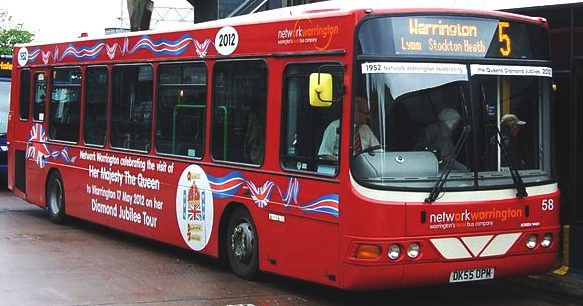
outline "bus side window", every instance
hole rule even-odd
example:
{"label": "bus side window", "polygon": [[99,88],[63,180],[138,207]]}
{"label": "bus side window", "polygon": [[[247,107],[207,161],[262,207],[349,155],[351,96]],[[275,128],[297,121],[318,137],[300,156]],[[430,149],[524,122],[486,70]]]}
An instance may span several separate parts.
{"label": "bus side window", "polygon": [[81,69],[77,67],[75,68],[62,68],[54,69],[52,73],[52,86],[50,110],[49,133],[50,139],[60,140],[74,142],[78,142],[80,119],[81,74]]}
{"label": "bus side window", "polygon": [[106,125],[107,121],[106,117],[107,111],[107,97],[109,86],[109,73],[107,67],[103,66],[96,67],[88,67],[86,71],[85,83],[86,88],[85,101],[84,135],[84,140],[86,144],[104,146],[106,138]]}
{"label": "bus side window", "polygon": [[224,61],[215,63],[213,81],[214,92],[213,96],[212,137],[211,147],[213,159],[224,161],[260,165],[264,161],[267,99],[267,68],[264,61]]}
{"label": "bus side window", "polygon": [[112,89],[110,141],[112,147],[126,149],[145,151],[149,151],[150,147],[150,141],[152,117],[152,105],[153,73],[152,66],[145,64],[140,65],[126,65],[114,66],[112,74]]}
{"label": "bus side window", "polygon": [[156,149],[158,153],[200,158],[203,156],[204,150],[205,121],[207,93],[206,89],[207,79],[206,66],[202,63],[178,63],[174,64],[161,64],[158,69],[158,76],[156,135]]}
{"label": "bus side window", "polygon": [[[282,164],[285,169],[296,171],[302,171],[317,172],[324,175],[335,175],[338,170],[338,148],[340,137],[341,103],[335,102],[330,107],[314,107],[309,104],[309,78],[311,73],[318,72],[323,63],[312,63],[308,64],[289,64],[284,73],[283,88],[284,92],[283,109],[284,115],[283,119],[281,148]],[[321,158],[322,143],[326,133],[332,138],[330,144],[331,158],[327,159]]]}
{"label": "bus side window", "polygon": [[30,95],[31,83],[30,76],[31,78],[31,73],[29,69],[23,69],[20,74],[20,84],[19,107],[19,111],[20,119],[26,120],[29,118],[30,106]]}
{"label": "bus side window", "polygon": [[44,72],[34,73],[34,85],[33,114],[33,120],[38,121],[44,121],[46,96],[46,78]]}

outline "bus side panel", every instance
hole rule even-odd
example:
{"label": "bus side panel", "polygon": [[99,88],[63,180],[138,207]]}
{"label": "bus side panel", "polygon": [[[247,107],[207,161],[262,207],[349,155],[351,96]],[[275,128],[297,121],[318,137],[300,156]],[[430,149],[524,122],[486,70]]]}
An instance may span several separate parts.
{"label": "bus side panel", "polygon": [[[67,214],[82,219],[97,223],[122,231],[145,237],[184,248],[190,248],[183,239],[177,220],[182,217],[182,211],[177,212],[177,202],[182,203],[177,198],[177,191],[185,186],[179,186],[179,182],[185,169],[188,165],[184,163],[170,162],[155,158],[99,149],[80,149],[67,147],[70,157],[75,159],[74,163],[66,164],[62,160],[58,161],[65,188]],[[165,171],[159,171],[156,167],[146,168],[122,166],[123,160],[138,160],[151,165],[172,164],[172,174]],[[206,243],[203,253],[216,256],[216,246],[214,252],[207,252],[208,246]],[[65,146],[50,146],[59,150],[64,150]],[[205,232],[211,234],[210,228]]]}
{"label": "bus side panel", "polygon": [[46,171],[38,168],[33,160],[29,159],[25,162],[26,166],[26,187],[27,201],[41,207],[46,207],[45,198],[45,193]]}
{"label": "bus side panel", "polygon": [[331,286],[340,286],[340,277],[338,265],[339,259],[336,251],[338,247],[338,223],[319,220],[314,216],[307,216],[290,213],[283,213],[277,210],[267,212],[269,216],[264,229],[260,234],[261,270],[269,272],[302,279]]}
{"label": "bus side panel", "polygon": [[19,190],[18,191],[22,193],[26,193],[26,152],[23,150],[13,150],[13,154],[14,158],[12,163],[8,163],[13,165],[13,171],[9,171],[8,174],[9,181],[9,185],[12,190],[16,192],[16,191],[12,186]]}

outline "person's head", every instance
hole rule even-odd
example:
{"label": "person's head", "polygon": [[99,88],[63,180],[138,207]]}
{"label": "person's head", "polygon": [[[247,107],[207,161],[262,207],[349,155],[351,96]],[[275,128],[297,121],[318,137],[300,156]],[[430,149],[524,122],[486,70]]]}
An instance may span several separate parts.
{"label": "person's head", "polygon": [[359,96],[355,97],[356,107],[355,121],[357,125],[361,125],[366,123],[369,117],[370,111],[370,109],[368,101],[366,98]]}
{"label": "person's head", "polygon": [[438,117],[440,121],[447,125],[447,126],[450,131],[454,129],[459,123],[461,119],[461,117],[459,113],[455,110],[451,108],[445,108],[439,113]]}
{"label": "person's head", "polygon": [[502,130],[508,133],[513,137],[515,137],[520,131],[521,127],[525,125],[527,123],[526,122],[519,119],[516,115],[512,114],[505,114],[501,119],[500,123],[501,127]]}

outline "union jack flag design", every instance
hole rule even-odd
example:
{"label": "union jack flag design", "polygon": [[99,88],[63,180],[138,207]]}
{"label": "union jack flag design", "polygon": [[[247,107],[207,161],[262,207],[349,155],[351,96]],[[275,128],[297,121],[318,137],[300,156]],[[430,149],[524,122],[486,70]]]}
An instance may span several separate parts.
{"label": "union jack flag design", "polygon": [[188,215],[188,220],[191,221],[202,220],[202,212],[200,208],[200,205],[196,205],[196,206],[189,205],[187,213]]}
{"label": "union jack flag design", "polygon": [[212,42],[212,40],[208,39],[207,38],[204,42],[200,43],[195,39],[193,39],[193,40],[195,46],[195,50],[197,54],[200,58],[205,58],[209,47]]}
{"label": "union jack flag design", "polygon": [[245,182],[250,189],[251,193],[251,197],[254,201],[258,207],[262,208],[266,207],[268,203],[275,185],[272,181],[267,180],[262,187],[258,187],[251,181],[246,180]]}
{"label": "union jack flag design", "polygon": [[45,51],[41,52],[42,60],[44,64],[48,64],[50,58],[51,52],[52,51],[43,52]]}
{"label": "union jack flag design", "polygon": [[270,200],[274,190],[278,191],[280,197],[284,203],[286,208],[296,206],[301,210],[308,213],[322,213],[331,215],[337,217],[339,216],[339,198],[338,194],[329,194],[321,197],[304,205],[298,204],[298,198],[300,187],[299,181],[295,178],[290,178],[288,184],[287,190],[283,193],[281,188],[268,179],[261,187],[257,187],[253,182],[247,179],[240,172],[233,172],[223,177],[215,177],[208,175],[209,182],[214,197],[221,198],[227,198],[233,196],[241,187],[244,183],[249,189],[251,194],[251,198],[259,208],[263,208],[267,206]]}
{"label": "union jack flag design", "polygon": [[76,161],[77,156],[71,156],[68,147],[65,147],[61,150],[50,150],[46,143],[47,139],[46,131],[41,124],[37,123],[31,128],[29,138],[27,145],[26,158],[34,160],[39,168],[44,168],[48,161],[49,157],[51,157],[55,160],[62,159],[64,163],[68,164]]}
{"label": "union jack flag design", "polygon": [[115,43],[110,46],[111,45],[105,45],[108,58],[110,59],[114,59],[116,54],[117,49],[119,45],[116,43]]}
{"label": "union jack flag design", "polygon": [[51,156],[56,160],[60,157],[66,164],[73,163],[74,163],[76,159],[76,155],[71,157],[68,150],[68,147],[64,147],[61,151],[57,150],[53,150],[51,153]]}
{"label": "union jack flag design", "polygon": [[43,168],[45,167],[48,160],[48,158],[51,154],[47,145],[46,144],[47,136],[45,131],[42,125],[37,123],[38,124],[34,124],[30,131],[29,139],[27,145],[27,149],[26,158],[29,159],[35,160],[38,167]]}

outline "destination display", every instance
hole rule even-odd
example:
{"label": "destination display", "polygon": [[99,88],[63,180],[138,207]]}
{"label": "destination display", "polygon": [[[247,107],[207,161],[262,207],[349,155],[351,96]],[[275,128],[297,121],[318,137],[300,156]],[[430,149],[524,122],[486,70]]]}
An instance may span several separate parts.
{"label": "destination display", "polygon": [[395,17],[377,18],[368,20],[363,23],[358,37],[362,50],[362,54],[371,55],[396,56],[480,58],[549,59],[548,45],[545,40],[546,30],[540,25],[484,18],[452,16],[399,16]]}
{"label": "destination display", "polygon": [[0,70],[5,71],[12,71],[13,66],[11,61],[7,60],[0,60]]}
{"label": "destination display", "polygon": [[392,19],[393,29],[393,37],[396,54],[434,55],[447,56],[484,57],[488,50],[491,39],[497,27],[497,22],[490,20],[471,20],[455,18],[423,17],[397,17]]}
{"label": "destination display", "polygon": [[11,61],[6,59],[2,59],[1,61],[0,59],[0,77],[10,77],[13,66],[12,62]]}

